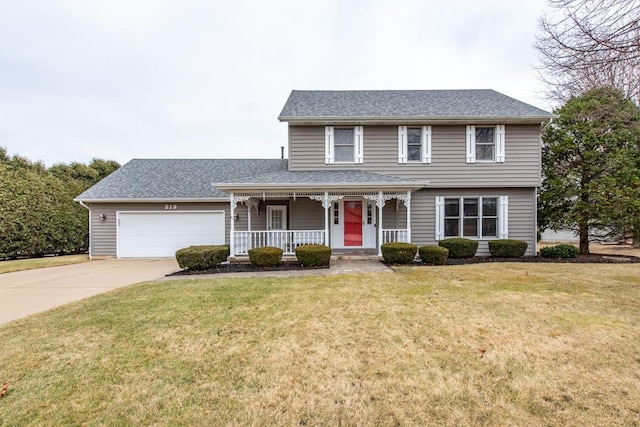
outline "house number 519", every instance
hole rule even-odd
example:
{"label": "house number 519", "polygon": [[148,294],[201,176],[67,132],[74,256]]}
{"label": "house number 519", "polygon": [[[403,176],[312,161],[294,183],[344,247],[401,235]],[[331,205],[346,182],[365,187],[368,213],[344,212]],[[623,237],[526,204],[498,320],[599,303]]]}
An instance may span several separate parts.
{"label": "house number 519", "polygon": [[173,205],[165,204],[164,207],[165,210],[176,210],[178,208],[177,205]]}

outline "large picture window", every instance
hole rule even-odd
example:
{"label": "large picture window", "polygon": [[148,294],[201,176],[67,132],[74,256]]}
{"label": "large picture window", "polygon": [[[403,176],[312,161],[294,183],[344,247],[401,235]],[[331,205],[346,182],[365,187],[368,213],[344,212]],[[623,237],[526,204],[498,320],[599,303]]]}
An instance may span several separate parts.
{"label": "large picture window", "polygon": [[507,234],[507,197],[436,197],[436,220],[437,224],[436,239],[455,237],[475,238],[479,239],[506,238]]}

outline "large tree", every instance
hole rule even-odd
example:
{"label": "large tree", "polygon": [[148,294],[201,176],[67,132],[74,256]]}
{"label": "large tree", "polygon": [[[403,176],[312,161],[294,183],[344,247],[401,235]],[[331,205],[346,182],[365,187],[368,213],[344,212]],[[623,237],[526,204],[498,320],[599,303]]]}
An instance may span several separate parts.
{"label": "large tree", "polygon": [[596,87],[611,86],[621,89],[629,97],[637,101],[640,96],[640,0],[547,0],[551,10],[540,19],[541,34],[537,38],[536,45],[541,61],[541,77],[546,84],[551,98],[563,101]]}
{"label": "large tree", "polygon": [[640,109],[619,90],[610,88],[593,89],[578,97],[573,97],[562,107],[555,111],[560,117],[546,128],[543,134],[542,164],[543,178],[539,200],[539,222],[541,227],[555,229],[575,229],[580,237],[580,253],[589,254],[589,236],[596,230],[617,232],[634,229],[637,234],[640,215]]}

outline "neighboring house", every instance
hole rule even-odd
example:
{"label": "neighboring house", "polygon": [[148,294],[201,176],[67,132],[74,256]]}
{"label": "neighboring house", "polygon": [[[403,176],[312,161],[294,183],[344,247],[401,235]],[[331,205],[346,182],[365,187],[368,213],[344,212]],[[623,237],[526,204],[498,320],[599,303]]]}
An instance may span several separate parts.
{"label": "neighboring house", "polygon": [[424,91],[292,91],[278,119],[288,123],[288,160],[158,159],[134,159],[75,199],[89,208],[92,256],[143,257],[172,256],[177,248],[198,244],[229,244],[233,255],[243,255],[252,247],[272,245],[292,254],[298,244],[323,243],[337,250],[379,251],[380,243],[407,240],[419,245],[432,245],[447,237],[464,237],[480,240],[478,255],[488,254],[487,240],[510,237],[528,242],[528,255],[536,253],[536,189],[541,183],[541,124],[553,118],[552,114],[491,90],[430,90]]}

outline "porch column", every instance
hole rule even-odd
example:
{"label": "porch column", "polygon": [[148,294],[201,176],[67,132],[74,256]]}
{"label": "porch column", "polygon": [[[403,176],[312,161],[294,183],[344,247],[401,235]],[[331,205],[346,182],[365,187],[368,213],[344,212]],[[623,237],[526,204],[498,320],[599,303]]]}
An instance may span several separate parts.
{"label": "porch column", "polygon": [[406,216],[407,240],[408,243],[411,243],[411,214],[410,205],[411,197],[411,193],[410,189],[407,193],[405,204],[406,210],[407,211]]}
{"label": "porch column", "polygon": [[235,222],[234,218],[234,214],[237,203],[234,198],[234,194],[232,191],[230,194],[230,225],[229,236],[230,256],[235,256],[234,232]]}
{"label": "porch column", "polygon": [[383,243],[383,217],[382,212],[384,204],[383,193],[382,191],[378,191],[378,199],[376,204],[378,208],[378,256],[382,256],[381,247]]}
{"label": "porch column", "polygon": [[248,227],[248,231],[250,231],[252,230],[251,225],[251,205],[249,204],[247,204],[247,215]]}
{"label": "porch column", "polygon": [[325,191],[324,194],[324,199],[322,203],[325,213],[325,242],[324,242],[326,246],[329,246],[329,207],[331,206],[331,202],[329,200],[329,196],[327,191]]}

